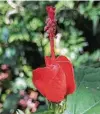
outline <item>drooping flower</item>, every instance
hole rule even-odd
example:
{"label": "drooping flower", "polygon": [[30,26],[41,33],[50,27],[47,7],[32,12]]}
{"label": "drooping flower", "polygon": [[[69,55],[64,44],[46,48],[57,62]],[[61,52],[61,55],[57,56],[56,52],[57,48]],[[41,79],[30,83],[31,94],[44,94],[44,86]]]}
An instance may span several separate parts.
{"label": "drooping flower", "polygon": [[49,6],[46,8],[48,13],[48,17],[46,23],[45,32],[46,30],[49,36],[50,43],[51,49],[51,57],[46,56],[45,59],[46,67],[42,68],[38,68],[35,70],[33,70],[33,82],[36,87],[40,93],[44,96],[50,101],[55,102],[59,102],[63,100],[67,95],[73,93],[75,89],[74,73],[72,64],[71,63],[68,58],[67,58],[64,56],[59,56],[56,58],[55,59],[54,46],[54,41],[56,26],[55,12],[55,8]]}

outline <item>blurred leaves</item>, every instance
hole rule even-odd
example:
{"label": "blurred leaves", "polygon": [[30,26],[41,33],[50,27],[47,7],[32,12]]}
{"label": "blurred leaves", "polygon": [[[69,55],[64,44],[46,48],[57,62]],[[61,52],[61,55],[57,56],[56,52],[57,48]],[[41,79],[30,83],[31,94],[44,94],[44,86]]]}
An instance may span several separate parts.
{"label": "blurred leaves", "polygon": [[93,27],[93,34],[96,35],[97,27],[99,23],[100,15],[100,3],[96,5],[98,6],[94,7],[92,6],[94,6],[93,1],[94,0],[90,1],[84,4],[79,5],[79,12],[84,15],[85,19],[86,18],[88,17],[91,21],[92,19]]}
{"label": "blurred leaves", "polygon": [[19,100],[19,95],[17,94],[13,94],[15,93],[8,95],[3,105],[3,107],[4,111],[0,114],[5,114],[12,113],[10,114],[14,113],[15,109],[17,108],[18,98]]}

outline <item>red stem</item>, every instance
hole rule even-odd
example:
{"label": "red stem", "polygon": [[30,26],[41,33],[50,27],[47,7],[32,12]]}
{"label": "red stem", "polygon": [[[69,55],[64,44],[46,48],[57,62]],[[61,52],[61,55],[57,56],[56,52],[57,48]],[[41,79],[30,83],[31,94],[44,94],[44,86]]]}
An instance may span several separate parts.
{"label": "red stem", "polygon": [[50,42],[51,52],[51,56],[52,60],[55,60],[55,56],[54,45],[54,38],[50,38]]}

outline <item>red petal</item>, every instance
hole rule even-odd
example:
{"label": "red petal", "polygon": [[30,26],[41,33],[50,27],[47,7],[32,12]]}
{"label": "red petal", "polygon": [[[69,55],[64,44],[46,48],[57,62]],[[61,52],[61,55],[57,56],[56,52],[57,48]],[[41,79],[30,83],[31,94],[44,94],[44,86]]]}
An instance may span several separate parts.
{"label": "red petal", "polygon": [[66,77],[67,89],[67,93],[65,94],[70,94],[74,92],[75,90],[76,85],[75,84],[74,76],[74,72],[72,64],[69,60],[69,59],[64,56],[59,56],[56,60],[57,62],[62,68],[65,73]]}
{"label": "red petal", "polygon": [[42,95],[43,95],[50,101],[55,102],[59,102],[63,100],[66,94],[66,79],[65,75],[60,67],[61,66],[54,64],[56,65],[50,65],[47,67],[43,68],[39,68],[34,71],[33,72],[33,81],[35,85]]}
{"label": "red petal", "polygon": [[[36,87],[43,96],[45,96],[45,95],[46,91],[45,93],[46,86],[45,85],[50,81],[48,80],[52,77],[49,75],[47,75],[49,68],[48,70],[45,66],[45,68],[37,68],[37,69],[33,71],[33,82]],[[46,75],[45,76],[45,74],[46,74]],[[52,73],[52,75],[53,75],[53,74]],[[48,78],[47,79],[47,77],[48,77]]]}

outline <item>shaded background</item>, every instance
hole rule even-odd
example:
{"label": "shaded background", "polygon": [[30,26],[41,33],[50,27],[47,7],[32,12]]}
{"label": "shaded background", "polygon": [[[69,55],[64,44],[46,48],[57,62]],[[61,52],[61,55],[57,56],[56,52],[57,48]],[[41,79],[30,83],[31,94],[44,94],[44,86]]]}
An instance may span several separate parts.
{"label": "shaded background", "polygon": [[[57,29],[57,33],[55,41],[55,49],[56,55],[64,55],[68,57],[72,60],[73,64],[76,69],[82,65],[87,66],[94,66],[99,68],[100,64],[100,1],[88,1],[84,2],[78,1],[36,1],[15,1],[9,0],[7,1],[1,1],[0,4],[0,65],[6,64],[10,67],[5,71],[0,68],[0,77],[3,72],[3,76],[7,78],[4,79],[0,78],[0,112],[5,111],[4,114],[9,113],[13,114],[16,109],[21,107],[18,107],[19,96],[19,92],[24,89],[24,90],[35,89],[32,83],[32,70],[40,66],[44,66],[44,55],[50,55],[50,50],[49,41],[47,35],[44,31],[45,22],[47,14],[45,9],[47,5],[51,5],[56,7]],[[11,103],[11,99],[14,99],[15,103],[10,106],[8,105]],[[81,114],[76,111],[76,113],[71,114]],[[90,72],[95,72],[97,71],[90,70]],[[31,114],[30,111],[26,113]],[[26,108],[22,110],[26,111]],[[98,76],[100,75],[99,71]],[[100,113],[95,113],[98,114]]]}

